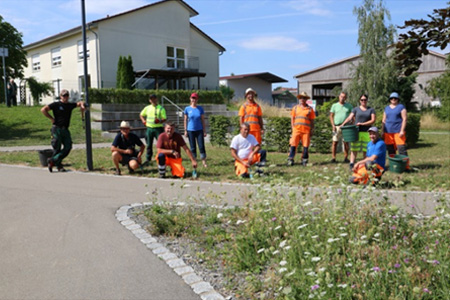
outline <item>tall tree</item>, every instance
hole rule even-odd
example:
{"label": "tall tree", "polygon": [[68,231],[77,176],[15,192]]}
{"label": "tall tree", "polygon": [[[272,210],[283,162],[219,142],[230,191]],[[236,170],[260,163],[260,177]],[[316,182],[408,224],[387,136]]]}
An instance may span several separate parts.
{"label": "tall tree", "polygon": [[386,105],[386,100],[390,92],[394,91],[399,73],[395,66],[394,60],[390,55],[389,46],[393,44],[396,32],[395,27],[386,23],[390,20],[390,13],[385,7],[382,0],[375,2],[375,0],[364,0],[362,6],[354,8],[354,14],[356,15],[359,26],[358,31],[358,44],[360,47],[360,59],[358,63],[354,68],[353,78],[350,84],[349,91],[350,100],[358,99],[362,93],[367,93],[371,100],[371,106],[380,109]]}
{"label": "tall tree", "polygon": [[122,88],[129,89],[133,89],[132,84],[134,83],[135,79],[132,60],[131,56],[129,55],[126,59],[124,56],[124,65],[122,82],[123,86]]}
{"label": "tall tree", "polygon": [[[26,56],[26,52],[23,48],[22,34],[18,32],[16,28],[9,23],[5,21],[0,14],[0,48],[8,48],[8,57],[5,58],[6,73],[6,77],[11,78],[24,78],[24,68],[28,65]],[[4,92],[3,63],[2,58],[0,60],[0,76],[1,80],[0,86],[0,90]],[[4,100],[4,93],[0,92],[0,99]]]}
{"label": "tall tree", "polygon": [[430,20],[416,19],[405,21],[404,26],[399,26],[399,28],[404,29],[408,28],[409,30],[405,33],[399,35],[399,40],[396,45],[396,58],[398,62],[398,65],[402,67],[405,75],[411,74],[420,67],[422,55],[428,55],[428,47],[438,47],[442,50],[444,50],[450,42],[450,2],[448,2],[448,7],[441,9],[434,9],[432,14],[427,16],[431,19]]}
{"label": "tall tree", "polygon": [[123,72],[124,58],[121,56],[119,56],[118,64],[117,68],[116,77],[116,88],[122,88],[123,76]]}

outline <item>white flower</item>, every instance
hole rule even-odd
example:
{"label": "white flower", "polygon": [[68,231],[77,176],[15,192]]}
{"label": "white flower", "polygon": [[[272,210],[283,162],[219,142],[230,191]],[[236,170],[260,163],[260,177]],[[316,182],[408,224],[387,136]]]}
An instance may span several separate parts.
{"label": "white flower", "polygon": [[288,262],[284,260],[279,263],[281,266],[285,266],[287,263]]}
{"label": "white flower", "polygon": [[298,225],[297,229],[301,229],[307,226],[308,226],[308,224],[304,224],[299,226]]}
{"label": "white flower", "polygon": [[327,269],[324,267],[320,268],[319,267],[319,272],[323,272]]}
{"label": "white flower", "polygon": [[362,237],[361,235],[361,240],[363,240],[367,238],[366,234],[365,236],[364,234]]}
{"label": "white flower", "polygon": [[285,240],[283,241],[279,244],[279,247],[282,248],[286,245],[287,241]]}
{"label": "white flower", "polygon": [[322,259],[319,257],[312,257],[311,261],[316,262],[320,261]]}
{"label": "white flower", "polygon": [[331,288],[335,285],[331,283],[331,284],[326,285],[330,288]]}
{"label": "white flower", "polygon": [[352,267],[352,263],[348,263],[344,265],[347,267]]}
{"label": "white flower", "polygon": [[310,237],[313,239],[314,239],[318,238],[318,235],[315,235]]}
{"label": "white flower", "polygon": [[308,206],[312,204],[312,201],[307,201],[309,202],[306,202],[302,205],[304,206]]}
{"label": "white flower", "polygon": [[238,220],[236,223],[236,225],[238,225],[246,222],[244,221],[246,220]]}
{"label": "white flower", "polygon": [[310,271],[312,272],[307,273],[307,275],[312,277],[316,276],[316,273],[314,271]]}
{"label": "white flower", "polygon": [[275,255],[279,253],[279,250],[276,250],[271,254]]}
{"label": "white flower", "polygon": [[287,268],[280,268],[279,271],[279,273],[283,273],[283,272],[287,271]]}
{"label": "white flower", "polygon": [[310,252],[304,252],[304,255],[307,256],[311,254]]}
{"label": "white flower", "polygon": [[374,237],[379,237],[380,235],[380,233],[376,233],[375,232]]}
{"label": "white flower", "polygon": [[274,230],[278,230],[281,229],[281,225],[277,226]]}
{"label": "white flower", "polygon": [[262,248],[257,251],[258,254],[264,252],[265,250],[265,248]]}
{"label": "white flower", "polygon": [[338,284],[337,286],[342,288],[346,288],[347,286],[347,284]]}
{"label": "white flower", "polygon": [[345,233],[341,233],[340,236],[343,237],[347,236],[349,234]]}
{"label": "white flower", "polygon": [[288,277],[292,276],[293,275],[294,275],[296,270],[294,269],[293,271],[285,275]]}
{"label": "white flower", "polygon": [[218,213],[217,216],[218,220],[219,219],[223,217],[223,214],[222,213]]}
{"label": "white flower", "polygon": [[289,250],[291,247],[292,246],[288,246],[284,247],[285,250]]}
{"label": "white flower", "polygon": [[333,243],[334,241],[334,239],[332,238],[330,238],[326,241],[329,243]]}

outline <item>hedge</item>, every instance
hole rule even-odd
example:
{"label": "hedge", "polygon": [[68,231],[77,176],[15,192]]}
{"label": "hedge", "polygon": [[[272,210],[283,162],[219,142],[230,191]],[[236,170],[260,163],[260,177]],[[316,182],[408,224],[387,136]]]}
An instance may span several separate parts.
{"label": "hedge", "polygon": [[109,88],[110,89],[102,88],[104,89],[89,88],[89,103],[128,104],[137,104],[148,103],[149,96],[152,94],[156,94],[160,100],[163,95],[178,104],[190,104],[190,97],[191,93],[196,92],[199,94],[199,100],[200,104],[225,104],[225,100],[220,91],[208,91],[202,90],[198,91],[192,90],[138,90],[140,89],[133,90]]}

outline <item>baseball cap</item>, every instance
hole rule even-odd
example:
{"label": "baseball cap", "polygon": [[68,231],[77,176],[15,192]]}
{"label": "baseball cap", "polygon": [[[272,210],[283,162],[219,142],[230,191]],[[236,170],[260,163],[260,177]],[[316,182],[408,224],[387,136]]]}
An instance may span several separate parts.
{"label": "baseball cap", "polygon": [[379,133],[378,132],[378,128],[375,126],[373,126],[369,128],[368,131],[369,133],[371,131]]}
{"label": "baseball cap", "polygon": [[198,94],[196,93],[192,93],[190,96],[190,98],[193,98],[198,99]]}
{"label": "baseball cap", "polygon": [[151,94],[149,98],[152,99],[154,99],[158,97],[154,94]]}

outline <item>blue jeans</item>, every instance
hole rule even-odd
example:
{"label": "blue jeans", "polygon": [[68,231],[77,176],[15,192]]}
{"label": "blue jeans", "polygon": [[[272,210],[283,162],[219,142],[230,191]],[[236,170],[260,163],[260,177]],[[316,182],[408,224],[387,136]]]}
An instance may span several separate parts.
{"label": "blue jeans", "polygon": [[204,134],[203,130],[200,130],[196,131],[188,131],[188,136],[190,147],[190,149],[195,159],[196,158],[197,158],[196,148],[197,142],[199,147],[200,155],[201,160],[206,159],[206,155],[204,139]]}

